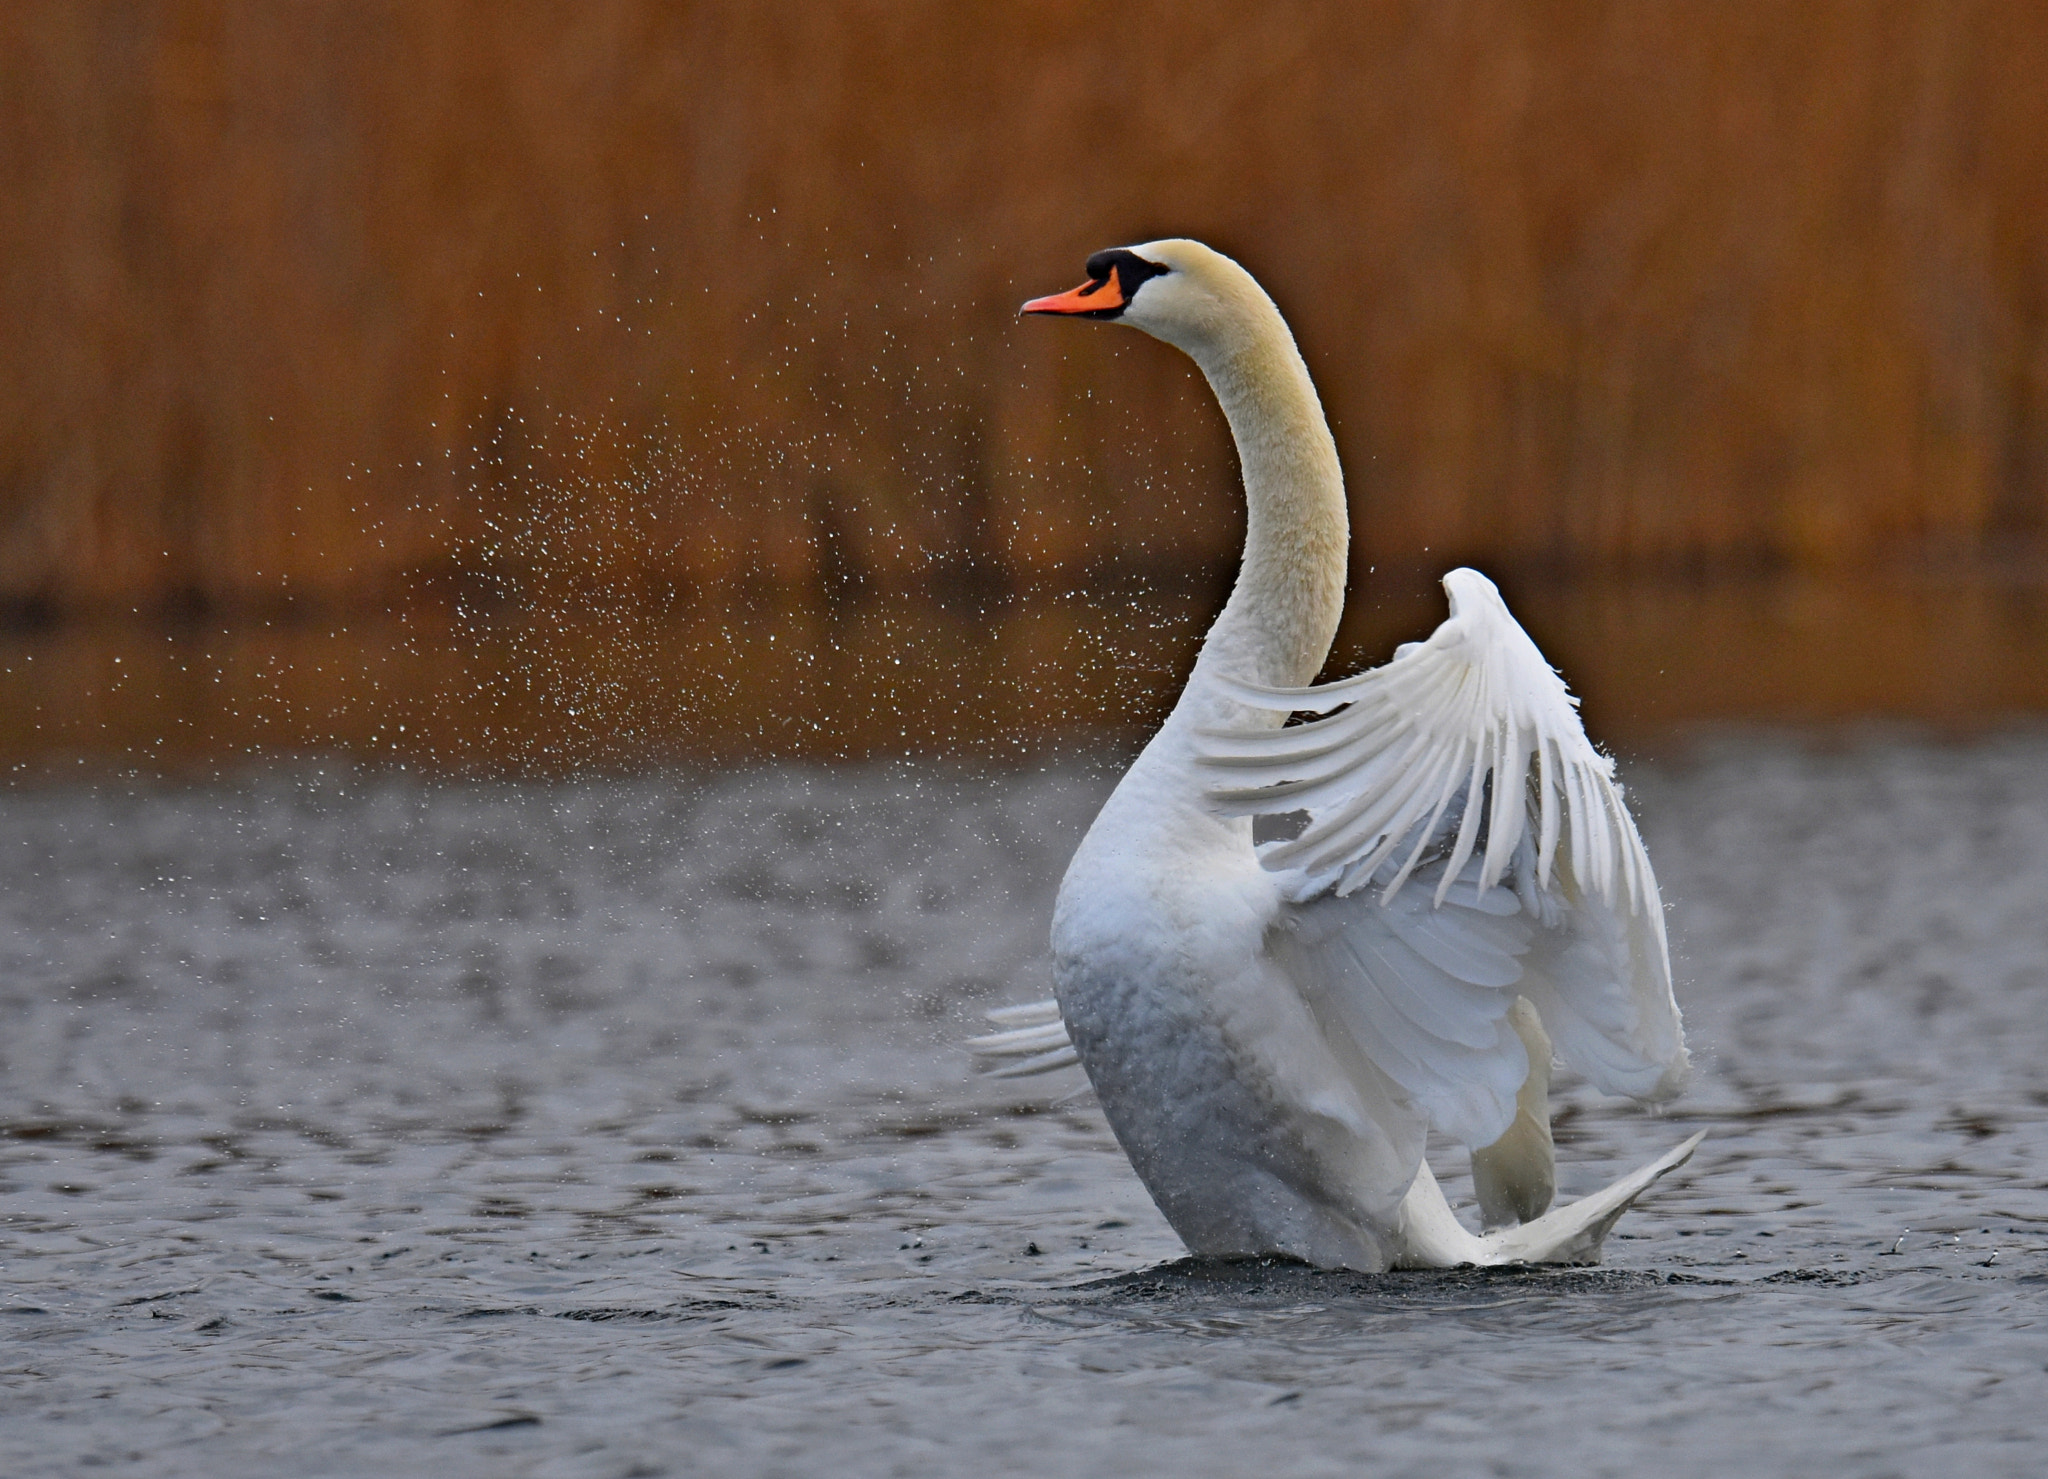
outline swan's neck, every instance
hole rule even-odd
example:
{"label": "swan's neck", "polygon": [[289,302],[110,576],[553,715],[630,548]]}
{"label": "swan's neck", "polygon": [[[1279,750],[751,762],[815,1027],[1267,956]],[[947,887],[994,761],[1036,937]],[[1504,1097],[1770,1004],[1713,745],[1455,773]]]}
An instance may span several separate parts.
{"label": "swan's neck", "polygon": [[1209,632],[1182,705],[1205,707],[1202,678],[1211,672],[1278,687],[1308,684],[1326,659],[1341,616],[1347,567],[1348,521],[1340,464],[1321,404],[1291,334],[1270,302],[1260,303],[1261,312],[1233,333],[1192,351],[1228,417],[1239,458],[1247,497],[1246,541],[1240,571],[1226,605]]}

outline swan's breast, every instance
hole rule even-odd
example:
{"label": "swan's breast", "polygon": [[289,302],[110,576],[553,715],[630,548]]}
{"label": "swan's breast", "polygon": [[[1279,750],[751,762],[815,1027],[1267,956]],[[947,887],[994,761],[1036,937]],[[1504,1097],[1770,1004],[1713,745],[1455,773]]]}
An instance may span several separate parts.
{"label": "swan's breast", "polygon": [[1363,1202],[1347,1170],[1351,1146],[1379,1137],[1306,1005],[1264,953],[1263,939],[1277,905],[1270,882],[1248,855],[1244,871],[1191,868],[1162,874],[1083,866],[1071,874],[1056,915],[1054,972],[1063,1018],[1107,1119],[1155,1201],[1192,1251],[1215,1255],[1282,1251],[1332,1265],[1379,1268],[1385,1262],[1353,1213]]}

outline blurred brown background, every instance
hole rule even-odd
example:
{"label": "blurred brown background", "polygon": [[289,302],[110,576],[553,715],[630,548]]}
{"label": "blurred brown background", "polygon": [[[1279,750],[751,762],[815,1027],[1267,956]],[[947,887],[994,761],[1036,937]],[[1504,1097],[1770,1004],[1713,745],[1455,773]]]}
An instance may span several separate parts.
{"label": "blurred brown background", "polygon": [[[1288,311],[1331,412],[1353,492],[1359,571],[1395,572],[1387,621],[1427,622],[1416,576],[1468,560],[1499,574],[1582,689],[1640,672],[1655,715],[2005,712],[2044,705],[2039,574],[2048,485],[2048,6],[1996,3],[1069,4],[65,4],[0,8],[0,603],[24,644],[113,613],[220,627],[222,647],[253,621],[357,631],[352,672],[473,641],[365,632],[372,613],[654,610],[696,623],[633,644],[732,643],[736,612],[1090,593],[1076,630],[1120,620],[1107,589],[1175,598],[1149,684],[1166,683],[1234,554],[1238,517],[1227,436],[1189,365],[1129,331],[1014,320],[1021,297],[1071,286],[1088,251],[1163,234],[1196,235],[1242,258]],[[100,742],[47,676],[31,692],[50,724],[0,735],[17,754]],[[347,709],[360,747],[385,709],[326,701],[302,674],[295,744]],[[1700,644],[1831,643],[1812,677]],[[1649,680],[1672,661],[1713,666],[1712,694],[1658,707]],[[829,621],[797,644],[859,647]],[[1772,627],[1788,603],[1836,614]],[[634,667],[618,640],[585,660]]]}

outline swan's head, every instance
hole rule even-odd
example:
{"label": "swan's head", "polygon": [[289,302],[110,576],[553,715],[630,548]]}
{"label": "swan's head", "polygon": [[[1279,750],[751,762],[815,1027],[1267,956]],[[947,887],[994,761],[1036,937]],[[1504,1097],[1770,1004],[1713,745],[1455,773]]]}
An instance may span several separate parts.
{"label": "swan's head", "polygon": [[1121,321],[1196,355],[1263,318],[1278,314],[1251,275],[1231,259],[1193,240],[1171,239],[1097,252],[1086,261],[1087,282],[1068,292],[1032,300],[1024,304],[1020,312]]}

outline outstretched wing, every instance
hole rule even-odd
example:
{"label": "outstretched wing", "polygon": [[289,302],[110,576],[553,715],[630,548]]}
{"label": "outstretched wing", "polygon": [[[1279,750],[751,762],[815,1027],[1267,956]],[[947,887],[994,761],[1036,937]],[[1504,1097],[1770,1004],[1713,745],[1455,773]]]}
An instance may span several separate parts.
{"label": "outstretched wing", "polygon": [[1532,999],[1561,1055],[1605,1090],[1645,1098],[1667,1097],[1682,1085],[1686,1064],[1655,877],[1608,760],[1587,741],[1572,698],[1485,577],[1464,568],[1444,577],[1451,615],[1427,641],[1403,647],[1386,666],[1309,689],[1273,689],[1224,680],[1227,695],[1255,709],[1327,715],[1294,728],[1203,732],[1198,760],[1219,774],[1209,801],[1223,815],[1307,812],[1300,835],[1260,849],[1291,904],[1276,935],[1284,964],[1311,999],[1322,998],[1358,1044],[1442,1129],[1478,1146],[1508,1125],[1527,1054],[1504,1018],[1516,994]]}

